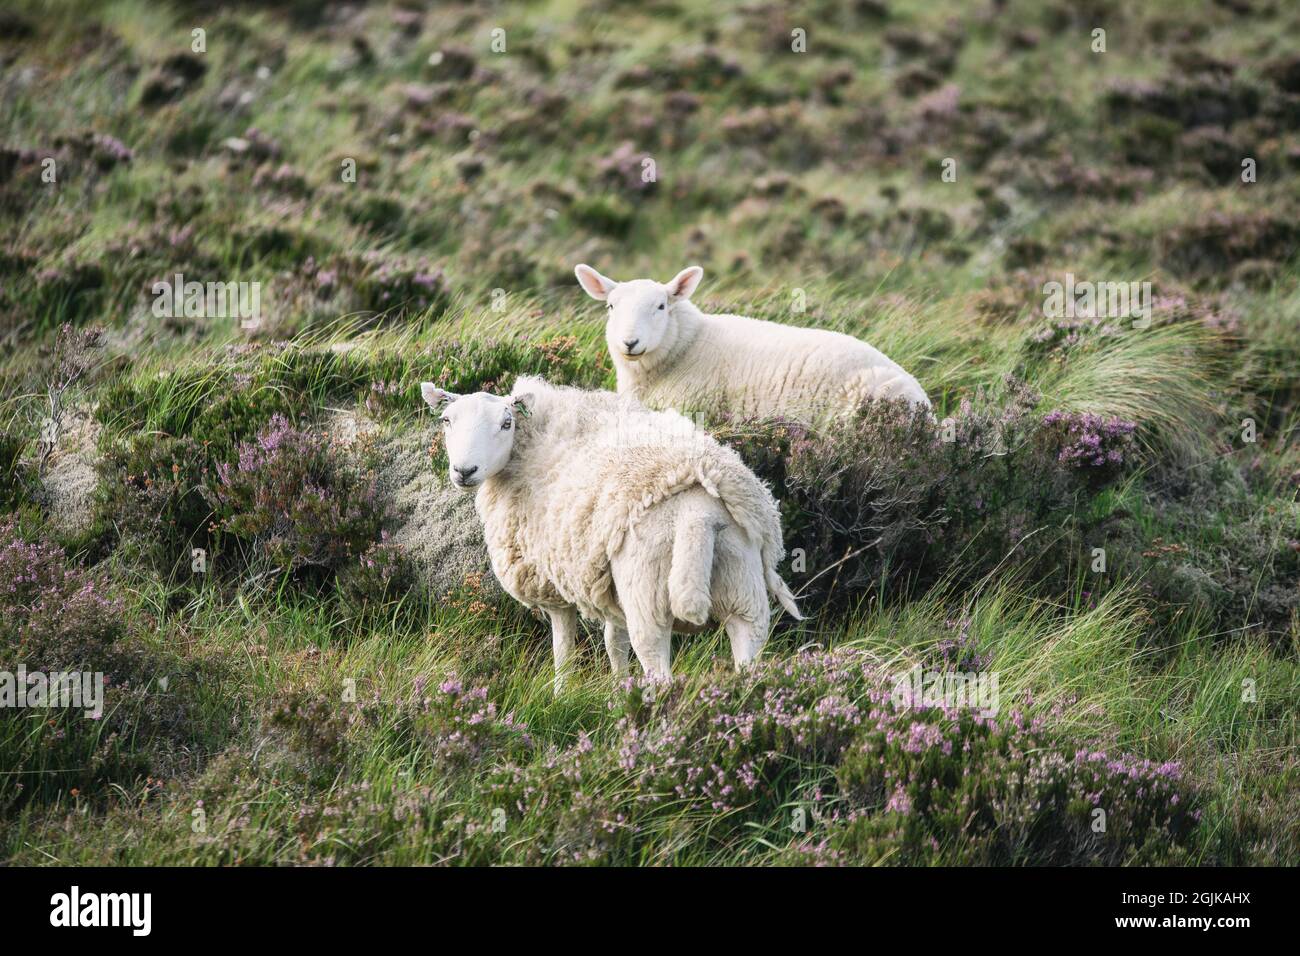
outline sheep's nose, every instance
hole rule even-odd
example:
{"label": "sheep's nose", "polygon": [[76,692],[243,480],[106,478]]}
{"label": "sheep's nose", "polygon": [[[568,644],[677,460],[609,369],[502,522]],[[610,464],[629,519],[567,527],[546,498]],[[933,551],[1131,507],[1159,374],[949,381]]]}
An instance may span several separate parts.
{"label": "sheep's nose", "polygon": [[453,470],[462,481],[472,476],[478,470],[478,466],[463,467],[455,466],[454,465]]}
{"label": "sheep's nose", "polygon": [[638,343],[640,339],[635,339],[631,340],[624,340],[623,344],[629,353]]}

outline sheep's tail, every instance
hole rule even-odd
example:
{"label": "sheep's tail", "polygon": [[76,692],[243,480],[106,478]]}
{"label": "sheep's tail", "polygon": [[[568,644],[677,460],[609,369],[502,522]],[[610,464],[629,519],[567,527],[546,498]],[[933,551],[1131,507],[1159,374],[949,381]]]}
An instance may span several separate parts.
{"label": "sheep's tail", "polygon": [[765,568],[767,588],[769,592],[796,621],[804,619],[796,603],[795,598],[787,585],[774,568],[769,566]]}
{"label": "sheep's tail", "polygon": [[670,609],[677,620],[703,626],[708,620],[712,606],[711,585],[714,548],[719,525],[699,513],[698,509],[688,507],[682,509],[676,521],[668,585]]}

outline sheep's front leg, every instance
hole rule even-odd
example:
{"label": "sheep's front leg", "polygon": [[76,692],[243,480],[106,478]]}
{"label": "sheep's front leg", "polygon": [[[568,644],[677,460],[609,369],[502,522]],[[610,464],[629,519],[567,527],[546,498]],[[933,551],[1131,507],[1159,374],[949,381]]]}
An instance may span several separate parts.
{"label": "sheep's front leg", "polygon": [[629,670],[629,656],[631,648],[631,642],[627,629],[611,620],[606,620],[604,627],[604,640],[611,667],[616,683],[620,682],[628,676]]}
{"label": "sheep's front leg", "polygon": [[578,631],[577,613],[573,607],[547,610],[552,626],[554,669],[554,691],[557,695],[562,691],[568,676],[571,655],[575,648]]}

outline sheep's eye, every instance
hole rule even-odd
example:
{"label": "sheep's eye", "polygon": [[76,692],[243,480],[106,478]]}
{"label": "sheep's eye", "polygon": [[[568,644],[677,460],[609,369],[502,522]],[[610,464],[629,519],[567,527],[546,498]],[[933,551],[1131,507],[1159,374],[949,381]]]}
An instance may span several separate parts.
{"label": "sheep's eye", "polygon": [[445,427],[449,427],[451,424],[451,420],[447,417],[442,417],[441,420],[441,424]]}
{"label": "sheep's eye", "polygon": [[665,309],[665,304],[661,303],[658,307],[658,311],[659,309],[661,311]]}
{"label": "sheep's eye", "polygon": [[508,418],[503,422],[501,426],[502,430],[509,430],[512,426],[512,420]]}
{"label": "sheep's eye", "polygon": [[612,311],[613,307],[612,303],[607,303],[607,310]]}

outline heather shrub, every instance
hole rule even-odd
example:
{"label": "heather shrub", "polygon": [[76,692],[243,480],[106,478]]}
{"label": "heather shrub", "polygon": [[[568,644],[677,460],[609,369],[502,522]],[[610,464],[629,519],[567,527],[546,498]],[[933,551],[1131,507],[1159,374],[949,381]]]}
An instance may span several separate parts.
{"label": "heather shrub", "polygon": [[1200,817],[1182,792],[1180,766],[1081,748],[1073,750],[1043,732],[1042,723],[1014,708],[1007,717],[986,717],[974,712],[930,708],[879,721],[845,752],[836,773],[843,802],[836,810],[824,850],[841,851],[857,861],[886,860],[899,864],[1052,865],[1151,863],[1178,859]]}
{"label": "heather shrub", "polygon": [[119,544],[129,558],[143,561],[165,577],[188,578],[192,547],[212,552],[215,547],[212,503],[207,492],[218,464],[233,457],[238,444],[253,437],[272,415],[297,415],[307,401],[302,393],[264,378],[246,355],[235,355],[218,367],[197,367],[137,380],[123,379],[107,387],[95,414],[104,427],[95,516],[107,545]]}
{"label": "heather shrub", "polygon": [[280,573],[293,574],[310,569],[331,574],[356,561],[379,538],[386,515],[373,462],[367,460],[364,450],[332,444],[325,436],[297,428],[278,414],[258,433],[254,441],[239,444],[235,461],[221,462],[207,493],[218,518],[223,551],[233,541],[246,562],[260,562]]}
{"label": "heather shrub", "polygon": [[568,214],[576,225],[600,234],[618,237],[626,236],[635,219],[635,208],[625,199],[615,195],[603,195],[585,196],[574,199],[568,210]]}
{"label": "heather shrub", "polygon": [[193,547],[210,551],[212,509],[202,492],[212,470],[209,448],[195,440],[154,433],[138,433],[110,443],[98,464],[99,477],[95,509],[101,528],[112,528],[125,552],[170,579],[180,570],[188,574]]}
{"label": "heather shrub", "polygon": [[999,404],[984,395],[963,403],[957,415],[937,425],[922,411],[896,402],[869,403],[852,422],[814,432],[793,423],[723,423],[719,432],[773,488],[782,506],[787,550],[800,562],[791,561],[789,579],[810,606],[843,609],[870,593],[902,593],[945,577],[969,583],[997,568],[1019,567],[1034,575],[1058,571],[1078,554],[1089,520],[1086,505],[1096,491],[1119,478],[1131,463],[1132,423],[1055,412],[1041,416],[1037,393],[1011,380]]}
{"label": "heather shrub", "polygon": [[1136,424],[1113,417],[1106,419],[1092,413],[1072,413],[1053,411],[1043,418],[1042,423],[1049,443],[1059,447],[1058,462],[1080,471],[1086,471],[1093,482],[1103,484],[1123,470],[1127,453],[1131,452]]}
{"label": "heather shrub", "polygon": [[1283,483],[1268,481],[1263,488],[1252,488],[1250,472],[1225,459],[1189,468],[1158,471],[1158,493],[1149,491],[1109,518],[1106,547],[1116,566],[1141,569],[1141,588],[1150,597],[1149,606],[1158,621],[1170,624],[1186,617],[1198,618],[1223,639],[1238,638],[1245,633],[1262,633],[1279,649],[1293,648],[1300,626],[1300,503]]}
{"label": "heather shrub", "polygon": [[[265,757],[296,794],[286,824],[298,836],[299,863],[325,864],[375,862],[393,844],[409,844],[413,830],[422,833],[417,844],[444,858],[453,858],[477,840],[499,844],[490,814],[480,819],[447,793],[464,777],[474,778],[528,757],[534,746],[526,728],[509,713],[500,713],[484,687],[467,686],[453,674],[430,687],[419,678],[407,698],[390,701],[363,697],[340,708],[335,698],[299,688],[264,715]],[[341,768],[364,758],[367,746],[414,751],[416,771],[433,776],[435,784],[379,792],[366,781],[338,781]],[[214,806],[239,804],[245,800],[235,768],[219,766],[204,784],[205,802]],[[226,853],[237,853],[240,831],[250,823],[247,818],[219,826],[199,842]]]}
{"label": "heather shrub", "polygon": [[1099,341],[1119,335],[1124,331],[1121,320],[1093,317],[1049,319],[1044,325],[1025,339],[1022,345],[1022,354],[1028,359],[1044,360],[1059,363],[1066,362],[1074,351],[1094,347]]}
{"label": "heather shrub", "polygon": [[[426,313],[436,316],[445,311],[452,299],[451,290],[442,269],[424,260],[372,252],[363,255],[335,254],[321,257],[309,256],[278,276],[275,318],[270,330],[276,337],[287,337],[300,329],[344,315],[354,316],[359,324],[366,326],[411,319]],[[386,213],[382,207],[375,207],[371,212],[382,217]],[[386,224],[391,227],[394,221],[390,216]]]}
{"label": "heather shrub", "polygon": [[267,759],[274,759],[277,768],[307,781],[326,782],[337,773],[337,767],[349,754],[348,730],[358,712],[340,709],[333,701],[301,689],[294,689],[283,696],[264,714],[261,723],[266,739],[275,746]]}
{"label": "heather shrub", "polygon": [[355,562],[347,564],[339,571],[336,582],[338,594],[344,606],[359,616],[382,614],[401,609],[409,615],[420,611],[420,605],[413,597],[421,592],[417,587],[416,570],[403,549],[388,539],[387,532],[380,530],[380,540],[371,543]]}
{"label": "heather shrub", "polygon": [[430,310],[443,310],[449,302],[450,294],[442,270],[423,262],[409,262],[370,254],[366,260],[366,268],[358,279],[355,288],[361,308],[385,315],[389,319],[419,315]]}
{"label": "heather shrub", "polygon": [[944,621],[944,629],[951,636],[946,636],[937,641],[927,656],[926,666],[934,671],[967,673],[986,671],[991,663],[992,654],[979,651],[977,639],[971,632],[972,619],[964,616],[956,620]]}
{"label": "heather shrub", "polygon": [[96,413],[104,428],[95,514],[105,547],[117,545],[128,559],[141,562],[169,580],[199,581],[190,574],[192,548],[202,548],[210,555],[217,549],[215,515],[209,492],[218,465],[232,457],[240,442],[252,437],[273,415],[296,414],[306,401],[301,393],[258,379],[256,367],[242,365],[240,356],[234,362],[215,368],[196,368],[138,381],[122,380],[108,387]]}
{"label": "heather shrub", "polygon": [[[427,690],[420,681],[405,702],[362,701],[341,711],[332,701],[287,704],[274,720],[290,732],[291,766],[311,778],[329,779],[365,746],[415,748],[432,784],[384,798],[350,784],[307,800],[294,817],[303,846],[319,847],[306,858],[334,862],[380,856],[403,829],[416,828],[433,857],[472,863],[631,863],[682,845],[722,851],[753,825],[790,833],[792,808],[801,808],[807,836],[794,836],[791,858],[834,862],[843,852],[861,853],[850,858],[916,862],[1065,864],[1177,858],[1198,818],[1176,766],[1102,754],[1062,740],[1015,709],[1007,716],[986,716],[965,708],[924,708],[895,701],[890,674],[862,650],[843,649],[763,662],[745,673],[716,673],[706,683],[661,685],[633,678],[609,704],[614,722],[597,736],[541,743],[513,715],[500,713],[484,687],[471,687],[453,675]],[[1098,808],[1106,812],[1106,831],[1092,829]],[[520,828],[533,836],[523,841],[508,838]]]}
{"label": "heather shrub", "polygon": [[[712,828],[709,836],[721,838],[729,825],[787,815],[794,800],[828,828],[831,849],[871,837],[875,845],[855,848],[857,860],[889,858],[893,862],[1034,863],[1112,862],[1185,846],[1196,820],[1175,765],[1156,765],[1124,755],[1111,758],[1058,739],[1018,710],[989,717],[966,707],[936,708],[895,701],[890,674],[865,652],[849,649],[801,653],[786,661],[768,661],[749,672],[720,677],[692,696],[658,695],[651,701],[630,693],[618,743],[619,758],[650,806],[687,801],[730,816]],[[1107,811],[1108,829],[1100,836],[1090,826],[1096,808]],[[808,848],[827,838],[809,821]],[[833,774],[818,783],[818,765]]]}
{"label": "heather shrub", "polygon": [[[0,697],[16,690],[16,673],[21,666],[29,675],[39,672],[52,687],[62,674],[103,675],[102,708],[99,714],[87,716],[90,706],[6,706],[0,707],[0,763],[8,772],[0,775],[0,812],[19,804],[81,795],[90,800],[103,800],[112,783],[130,784],[148,774],[165,775],[186,768],[192,751],[178,746],[179,739],[192,743],[199,726],[189,695],[161,692],[155,679],[163,675],[179,684],[196,680],[198,665],[172,660],[146,648],[131,631],[122,599],[109,596],[104,579],[68,562],[61,549],[48,540],[29,541],[20,536],[12,518],[0,522],[0,669],[14,676],[14,688],[0,687]],[[205,715],[216,724],[228,719],[224,706]]]}
{"label": "heather shrub", "polygon": [[[1160,629],[1152,637],[1177,634],[1176,622],[1193,614],[1227,634],[1247,623],[1285,644],[1300,607],[1300,561],[1294,498],[1249,490],[1248,475],[1233,464],[1178,466],[1141,457],[1136,423],[1118,418],[1058,410],[1040,414],[1038,396],[1012,381],[1000,401],[979,396],[938,427],[916,411],[884,402],[868,406],[853,424],[816,433],[794,422],[723,422],[718,431],[773,488],[781,504],[789,560],[785,574],[805,605],[839,613],[868,596],[902,597],[942,580],[966,586],[991,573],[1017,573],[1048,590],[1071,586],[1073,573],[1103,545],[1109,566],[1125,573],[1093,577],[1092,590],[1137,577]],[[1118,489],[1139,464],[1154,466],[1155,490],[1106,495],[1107,489]],[[1204,502],[1214,500],[1217,518],[1207,523]]]}
{"label": "heather shrub", "polygon": [[446,772],[462,771],[489,758],[511,760],[521,759],[532,751],[533,743],[526,726],[509,713],[500,713],[495,702],[489,701],[487,687],[468,686],[454,674],[426,690],[424,683],[417,680],[411,699],[407,702],[405,716],[437,765]]}
{"label": "heather shrub", "polygon": [[24,663],[31,670],[73,669],[105,664],[126,632],[121,600],[108,597],[102,580],[68,564],[61,549],[47,540],[27,541],[21,537],[13,518],[0,522],[0,627],[4,640],[5,662]]}
{"label": "heather shrub", "polygon": [[211,383],[211,392],[207,394],[191,420],[172,432],[205,444],[214,459],[224,459],[238,445],[251,439],[272,417],[277,416],[295,420],[308,413],[317,395],[279,370],[272,372],[255,366],[246,372],[234,368]]}
{"label": "heather shrub", "polygon": [[[500,828],[526,827],[540,838],[519,843],[501,839],[484,811],[455,810],[441,815],[433,828],[447,851],[468,862],[630,863],[677,841],[721,850],[752,824],[790,832],[791,807],[803,808],[807,837],[796,836],[792,853],[832,861],[843,848],[860,851],[853,859],[930,862],[1055,864],[1150,859],[1186,846],[1198,817],[1174,764],[1156,765],[1124,754],[1111,757],[1060,739],[1018,710],[992,717],[964,707],[930,708],[895,701],[891,676],[865,651],[840,649],[765,660],[745,673],[717,673],[702,685],[658,685],[633,678],[609,705],[616,720],[611,732],[558,746],[532,742],[525,727],[492,708],[483,689],[468,691],[455,679],[444,682],[426,705],[429,759],[470,769],[472,792],[498,813]],[[1092,830],[1097,808],[1107,813],[1105,833]]]}

